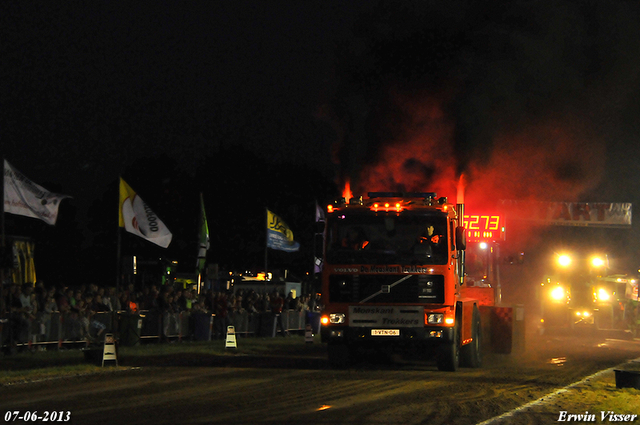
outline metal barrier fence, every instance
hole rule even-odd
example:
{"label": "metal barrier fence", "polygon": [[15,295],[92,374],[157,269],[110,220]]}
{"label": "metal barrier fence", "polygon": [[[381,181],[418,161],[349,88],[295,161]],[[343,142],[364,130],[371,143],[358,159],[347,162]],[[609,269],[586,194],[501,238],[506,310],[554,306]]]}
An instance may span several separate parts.
{"label": "metal barrier fence", "polygon": [[[12,343],[19,346],[48,346],[55,345],[59,348],[66,344],[90,341],[105,333],[117,333],[121,344],[126,346],[137,345],[143,340],[175,340],[188,339],[200,341],[224,338],[227,326],[234,325],[236,334],[248,336],[274,337],[283,332],[279,328],[276,315],[272,313],[233,312],[222,318],[209,313],[165,313],[157,311],[143,311],[134,314],[119,312],[97,313],[89,318],[80,316],[76,313],[39,313],[34,320],[26,321],[17,317],[10,317],[0,323],[0,333],[2,337],[2,346]],[[311,325],[314,333],[319,333],[319,313],[285,310],[280,317],[285,332],[295,332],[304,331],[307,324]]]}

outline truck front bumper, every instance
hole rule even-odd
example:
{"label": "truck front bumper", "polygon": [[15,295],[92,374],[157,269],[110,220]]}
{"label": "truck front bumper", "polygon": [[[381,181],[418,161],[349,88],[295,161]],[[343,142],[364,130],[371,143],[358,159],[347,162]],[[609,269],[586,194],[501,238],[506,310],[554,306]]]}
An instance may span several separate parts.
{"label": "truck front bumper", "polygon": [[321,327],[321,341],[324,343],[342,343],[351,344],[374,345],[378,344],[385,345],[391,345],[395,344],[402,345],[412,344],[421,345],[439,345],[445,343],[450,343],[454,341],[454,329],[450,327],[431,326],[420,328],[411,327],[407,328],[382,329],[366,327],[353,327],[332,325]]}

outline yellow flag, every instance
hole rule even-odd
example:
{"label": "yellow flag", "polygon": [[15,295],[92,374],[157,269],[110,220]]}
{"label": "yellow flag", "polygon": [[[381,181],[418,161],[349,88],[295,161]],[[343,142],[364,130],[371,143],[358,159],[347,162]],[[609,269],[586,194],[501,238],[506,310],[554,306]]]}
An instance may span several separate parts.
{"label": "yellow flag", "polygon": [[141,237],[164,248],[168,247],[172,238],[172,234],[160,219],[124,180],[120,178],[119,224],[120,227],[124,227],[126,231]]}
{"label": "yellow flag", "polygon": [[267,211],[267,247],[274,249],[291,252],[298,251],[300,247],[300,244],[294,240],[293,233],[284,221],[280,217],[268,210]]}

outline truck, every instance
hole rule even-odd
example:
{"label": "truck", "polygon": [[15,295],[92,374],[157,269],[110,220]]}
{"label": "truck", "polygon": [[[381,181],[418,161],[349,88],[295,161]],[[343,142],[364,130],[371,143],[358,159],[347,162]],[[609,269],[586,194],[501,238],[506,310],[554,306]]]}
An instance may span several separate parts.
{"label": "truck", "polygon": [[539,295],[541,318],[541,333],[553,331],[564,328],[572,329],[578,327],[596,329],[610,328],[612,323],[611,292],[599,281],[608,268],[606,254],[594,253],[587,255],[574,252],[554,252],[550,272],[544,277],[540,287]]}
{"label": "truck", "polygon": [[597,320],[600,328],[605,329],[623,330],[631,333],[635,333],[638,327],[638,277],[628,274],[617,273],[596,277],[593,293],[595,306],[598,310]]}
{"label": "truck", "polygon": [[433,192],[410,193],[388,192],[369,192],[367,197],[343,198],[328,206],[324,234],[324,264],[321,277],[321,293],[323,308],[321,315],[321,341],[326,344],[329,363],[333,367],[347,367],[363,349],[417,350],[427,358],[435,360],[439,370],[456,371],[461,365],[476,368],[482,365],[482,342],[485,325],[481,323],[481,308],[494,305],[494,287],[467,287],[465,279],[466,230],[463,223],[464,204],[450,204],[445,197],[439,197]]}

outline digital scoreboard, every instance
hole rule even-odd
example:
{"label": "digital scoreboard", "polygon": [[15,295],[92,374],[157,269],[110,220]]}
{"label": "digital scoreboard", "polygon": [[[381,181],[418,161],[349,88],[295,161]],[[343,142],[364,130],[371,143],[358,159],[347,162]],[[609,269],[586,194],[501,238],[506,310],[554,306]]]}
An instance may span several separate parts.
{"label": "digital scoreboard", "polygon": [[463,225],[466,230],[467,228],[467,242],[486,242],[505,241],[505,231],[504,218],[498,215],[484,214],[465,214],[463,217]]}

